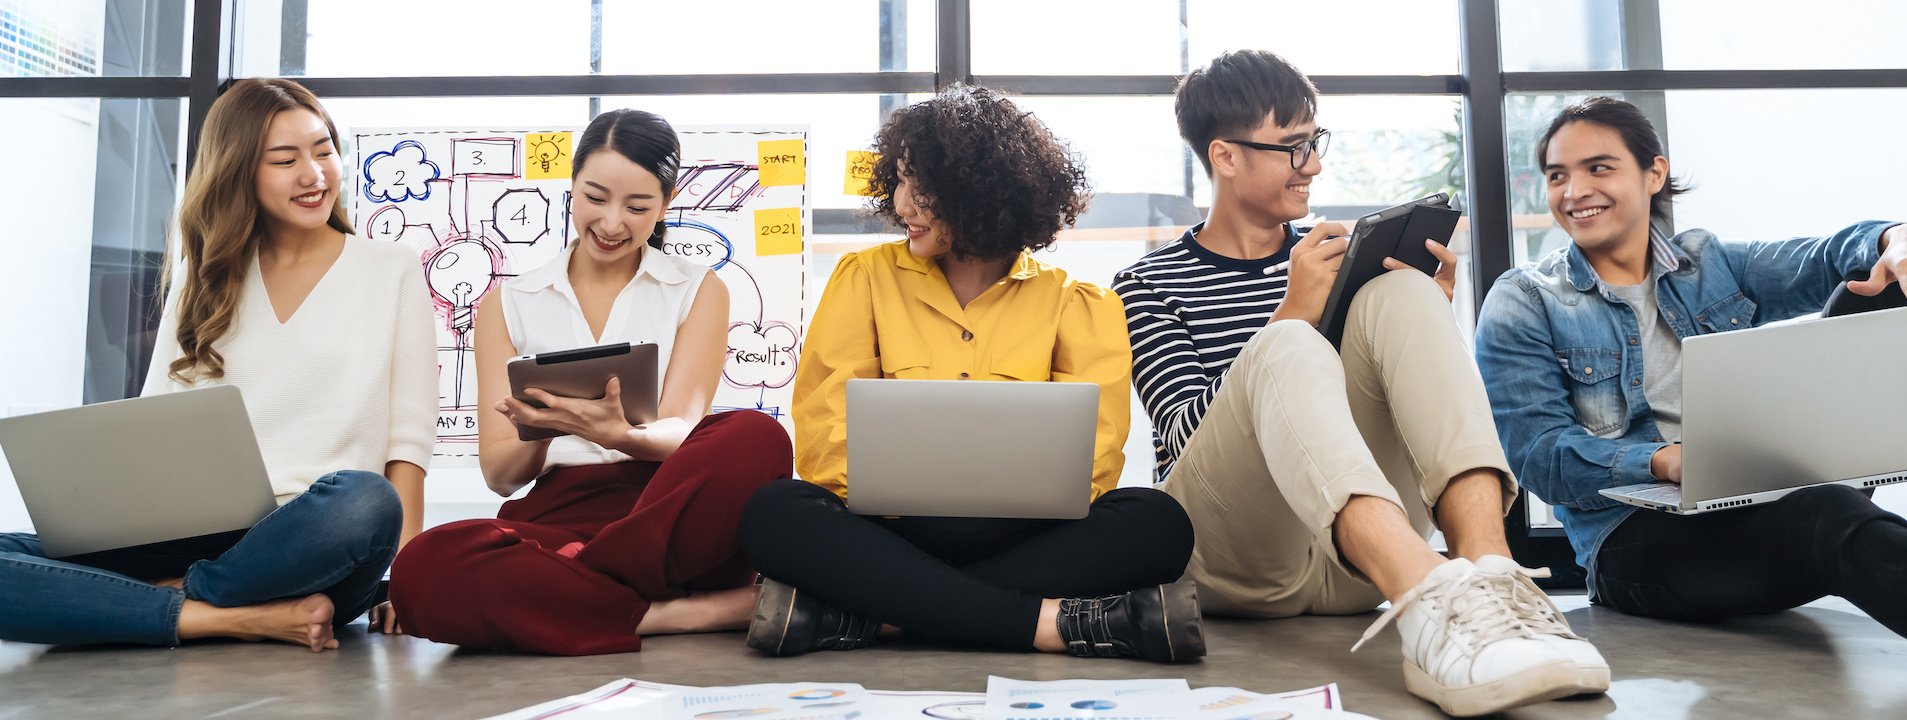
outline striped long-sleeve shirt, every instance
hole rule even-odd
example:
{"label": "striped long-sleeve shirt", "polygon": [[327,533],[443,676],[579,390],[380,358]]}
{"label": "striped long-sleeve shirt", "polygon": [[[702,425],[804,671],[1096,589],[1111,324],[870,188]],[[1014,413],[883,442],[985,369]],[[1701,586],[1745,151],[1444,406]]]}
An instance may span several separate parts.
{"label": "striped long-sleeve shirt", "polygon": [[1114,288],[1124,302],[1132,348],[1134,386],[1154,426],[1155,480],[1163,480],[1203,418],[1228,369],[1244,344],[1267,323],[1286,295],[1290,247],[1300,239],[1292,232],[1276,254],[1255,261],[1225,257],[1200,246],[1194,237],[1204,224],[1192,227],[1177,240],[1154,251],[1115,275]]}

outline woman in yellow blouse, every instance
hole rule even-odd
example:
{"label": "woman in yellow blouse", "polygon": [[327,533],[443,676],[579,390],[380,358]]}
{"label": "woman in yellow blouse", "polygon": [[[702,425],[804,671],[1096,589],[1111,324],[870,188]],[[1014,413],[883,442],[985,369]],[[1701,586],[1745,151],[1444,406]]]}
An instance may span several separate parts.
{"label": "woman in yellow blouse", "polygon": [[[1044,124],[986,89],[958,87],[894,114],[878,135],[874,211],[906,228],[907,239],[844,256],[835,269],[804,342],[795,384],[796,465],[802,479],[771,483],[751,499],[741,522],[744,549],[765,580],[747,642],[770,655],[795,655],[818,649],[851,649],[872,644],[884,626],[912,636],[1090,656],[1138,656],[1161,661],[1185,661],[1204,654],[1193,587],[1178,582],[1194,544],[1191,525],[1176,500],[1150,488],[1116,489],[1129,425],[1130,351],[1121,303],[1113,293],[1032,258],[1085,208],[1086,175]],[[850,378],[1092,382],[1100,386],[1091,510],[1080,520],[862,517],[846,509],[846,384]]]}

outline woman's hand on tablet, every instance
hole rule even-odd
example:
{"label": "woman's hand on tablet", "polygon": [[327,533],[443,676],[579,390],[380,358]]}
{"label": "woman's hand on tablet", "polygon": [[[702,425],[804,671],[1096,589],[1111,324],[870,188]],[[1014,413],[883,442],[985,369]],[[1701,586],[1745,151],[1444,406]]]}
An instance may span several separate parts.
{"label": "woman's hand on tablet", "polygon": [[[1446,246],[1433,240],[1426,239],[1425,244],[1430,253],[1439,260],[1439,267],[1433,278],[1445,294],[1447,300],[1454,300],[1454,290],[1458,260],[1457,255]],[[1394,258],[1384,258],[1383,265],[1387,270],[1414,269],[1409,265]]]}
{"label": "woman's hand on tablet", "polygon": [[631,426],[625,418],[621,402],[619,378],[611,378],[605,386],[605,396],[597,400],[561,397],[536,388],[526,388],[523,394],[547,406],[541,410],[513,397],[506,397],[499,405],[498,410],[516,424],[562,431],[607,448],[618,448],[627,442]]}

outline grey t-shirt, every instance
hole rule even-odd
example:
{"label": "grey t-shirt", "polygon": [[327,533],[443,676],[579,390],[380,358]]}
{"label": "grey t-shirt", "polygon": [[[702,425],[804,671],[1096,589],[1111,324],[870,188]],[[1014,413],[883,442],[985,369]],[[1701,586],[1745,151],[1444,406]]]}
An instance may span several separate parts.
{"label": "grey t-shirt", "polygon": [[1641,284],[1628,286],[1604,285],[1612,294],[1632,308],[1636,315],[1641,335],[1640,343],[1644,361],[1644,391],[1655,421],[1665,442],[1681,442],[1682,389],[1681,376],[1681,341],[1662,317],[1656,299],[1656,278],[1652,276]]}

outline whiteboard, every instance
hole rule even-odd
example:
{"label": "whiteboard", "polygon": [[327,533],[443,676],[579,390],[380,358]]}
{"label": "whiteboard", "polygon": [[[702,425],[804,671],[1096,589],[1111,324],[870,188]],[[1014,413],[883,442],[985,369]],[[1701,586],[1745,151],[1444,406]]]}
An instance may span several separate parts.
{"label": "whiteboard", "polygon": [[[433,467],[474,467],[477,450],[477,391],[473,345],[476,308],[490,288],[559,257],[574,235],[568,212],[572,152],[582,127],[502,128],[361,128],[350,131],[353,176],[352,216],[362,238],[405,245],[417,253],[437,315],[440,409]],[[731,293],[728,353],[714,409],[754,409],[770,414],[791,428],[792,383],[804,328],[811,214],[806,165],[808,129],[804,126],[678,127],[683,152],[677,194],[668,211],[664,251],[711,267]]]}

